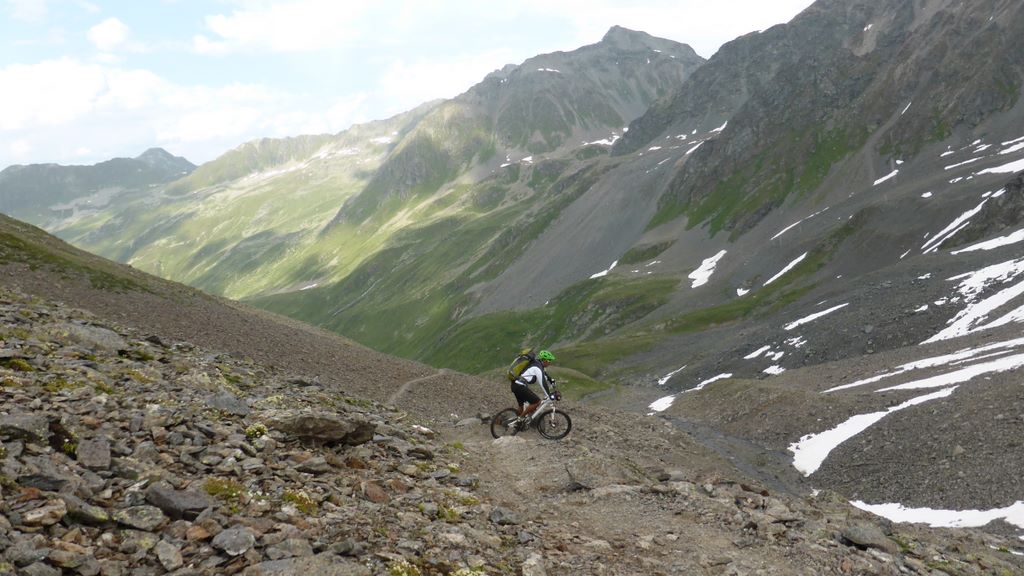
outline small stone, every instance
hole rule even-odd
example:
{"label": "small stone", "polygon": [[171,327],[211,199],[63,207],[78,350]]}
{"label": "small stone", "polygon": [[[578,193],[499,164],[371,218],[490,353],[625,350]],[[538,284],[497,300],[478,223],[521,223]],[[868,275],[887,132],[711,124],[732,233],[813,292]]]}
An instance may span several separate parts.
{"label": "small stone", "polygon": [[86,555],[60,550],[52,550],[49,555],[49,561],[54,565],[63,569],[74,570],[83,564],[87,558]]}
{"label": "small stone", "polygon": [[214,501],[205,494],[192,491],[178,491],[166,483],[161,482],[150,486],[146,491],[145,495],[146,501],[158,508],[173,519],[195,520],[203,510],[215,505]]}
{"label": "small stone", "polygon": [[26,526],[50,526],[60,521],[68,512],[66,504],[63,500],[51,500],[41,507],[22,513],[22,523]]}
{"label": "small stone", "polygon": [[363,553],[363,546],[359,543],[352,539],[349,538],[333,544],[328,548],[331,553],[343,556],[357,556]]}
{"label": "small stone", "polygon": [[[61,576],[62,573],[60,569],[54,568],[40,562],[37,562],[22,569],[19,573],[25,576]],[[15,574],[12,570],[9,574]],[[0,573],[7,574],[7,572],[0,572]]]}
{"label": "small stone", "polygon": [[296,471],[314,474],[321,474],[329,472],[334,468],[322,457],[314,457],[300,464],[296,467]]}
{"label": "small stone", "polygon": [[186,539],[189,541],[201,541],[209,539],[212,535],[207,529],[200,525],[192,525],[186,531]]}
{"label": "small stone", "polygon": [[495,507],[492,511],[489,517],[491,522],[500,525],[515,525],[519,524],[518,518],[514,512],[502,507]]}
{"label": "small stone", "polygon": [[371,501],[377,503],[387,503],[390,499],[388,495],[381,486],[372,482],[365,482],[362,488],[363,494]]}
{"label": "small stone", "polygon": [[154,530],[166,521],[167,519],[163,512],[158,508],[154,506],[142,505],[116,511],[113,515],[114,520],[129,527],[148,532]]}
{"label": "small stone", "polygon": [[544,568],[544,564],[543,557],[537,553],[532,553],[521,566],[521,572],[522,576],[546,576],[546,572]]}
{"label": "small stone", "polygon": [[253,547],[256,541],[254,533],[249,528],[243,527],[226,529],[213,538],[212,545],[216,548],[223,551],[231,556],[239,556],[243,554]]}
{"label": "small stone", "polygon": [[76,452],[76,458],[81,465],[92,470],[106,470],[110,468],[111,462],[111,449],[109,441],[105,438],[100,438],[83,440],[79,442]]}
{"label": "small stone", "polygon": [[289,538],[279,544],[266,549],[266,556],[272,560],[278,560],[288,558],[310,556],[314,554],[312,546],[307,540],[300,538]]}
{"label": "small stone", "polygon": [[122,539],[118,550],[126,554],[144,553],[153,549],[160,540],[155,534],[133,530],[124,530],[121,535]]}
{"label": "small stone", "polygon": [[17,413],[8,415],[0,415],[0,436],[12,439],[23,439],[30,442],[47,443],[51,435],[49,427],[49,420],[43,416],[32,414]]}
{"label": "small stone", "polygon": [[867,523],[859,523],[847,527],[842,533],[842,538],[853,545],[862,548],[875,548],[890,553],[894,553],[898,550],[896,544],[890,539],[886,535],[878,526]]}
{"label": "small stone", "polygon": [[420,477],[421,473],[420,469],[416,466],[411,464],[406,464],[408,465],[403,465],[398,468],[398,471],[407,476],[415,478]]}
{"label": "small stone", "polygon": [[36,548],[31,541],[25,540],[17,542],[4,552],[4,557],[9,561],[20,567],[24,567],[47,559],[51,551],[49,548]]}
{"label": "small stone", "polygon": [[207,407],[234,415],[244,417],[249,415],[251,410],[247,403],[230,392],[223,391],[207,398],[206,403]]}
{"label": "small stone", "polygon": [[407,453],[410,456],[418,459],[427,460],[433,460],[435,456],[432,451],[425,447],[421,446],[417,446],[408,450]]}
{"label": "small stone", "polygon": [[175,546],[166,541],[161,541],[155,546],[154,550],[162,566],[168,571],[173,571],[179,568],[183,565],[183,558],[180,550]]}
{"label": "small stone", "polygon": [[85,524],[94,525],[100,525],[105,524],[111,521],[109,514],[102,508],[90,504],[72,495],[61,495],[62,500],[65,502],[68,512],[67,517],[71,520]]}

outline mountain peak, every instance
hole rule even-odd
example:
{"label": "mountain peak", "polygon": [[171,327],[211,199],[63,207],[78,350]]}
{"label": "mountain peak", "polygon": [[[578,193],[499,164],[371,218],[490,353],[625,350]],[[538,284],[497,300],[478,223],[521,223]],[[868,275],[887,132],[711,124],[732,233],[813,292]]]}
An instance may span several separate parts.
{"label": "mountain peak", "polygon": [[689,45],[666,39],[653,36],[645,32],[633,30],[616,25],[609,29],[598,44],[614,49],[628,51],[653,50],[679,55],[681,50],[684,57],[698,57]]}
{"label": "mountain peak", "polygon": [[616,25],[611,27],[601,40],[601,44],[610,44],[617,47],[624,48],[634,48],[649,45],[651,40],[657,40],[645,32],[635,31]]}
{"label": "mountain peak", "polygon": [[174,158],[174,156],[164,149],[159,147],[153,147],[148,149],[138,156],[136,159],[143,160],[149,158],[161,158],[165,159],[170,158]]}
{"label": "mountain peak", "polygon": [[153,168],[161,168],[169,170],[173,172],[191,172],[196,166],[183,157],[175,156],[164,149],[158,147],[154,147],[147,150],[134,159]]}

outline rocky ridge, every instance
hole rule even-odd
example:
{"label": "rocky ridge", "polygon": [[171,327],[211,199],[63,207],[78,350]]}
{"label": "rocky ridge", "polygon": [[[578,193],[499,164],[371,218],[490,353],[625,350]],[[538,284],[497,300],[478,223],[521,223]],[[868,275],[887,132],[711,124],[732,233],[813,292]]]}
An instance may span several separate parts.
{"label": "rocky ridge", "polygon": [[[21,574],[527,574],[1019,574],[1024,564],[1009,552],[1015,544],[998,535],[959,530],[943,531],[893,525],[857,510],[829,492],[808,499],[746,478],[683,433],[658,419],[569,405],[578,426],[564,442],[547,442],[532,433],[494,441],[480,424],[487,418],[430,418],[375,401],[351,397],[310,377],[117,324],[57,302],[4,289],[0,294],[0,512],[0,573]],[[412,385],[406,395],[432,397],[430,379],[420,378],[427,393]]]}

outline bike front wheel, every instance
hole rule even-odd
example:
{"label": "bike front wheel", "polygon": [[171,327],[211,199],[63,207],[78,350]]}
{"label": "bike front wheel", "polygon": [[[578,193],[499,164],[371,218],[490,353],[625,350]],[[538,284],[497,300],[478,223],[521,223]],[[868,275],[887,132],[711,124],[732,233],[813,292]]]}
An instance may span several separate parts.
{"label": "bike front wheel", "polygon": [[499,438],[503,436],[514,436],[518,431],[513,424],[518,415],[515,409],[511,408],[505,408],[492,417],[490,427],[493,438]]}
{"label": "bike front wheel", "polygon": [[570,416],[566,413],[556,409],[552,410],[540,416],[535,423],[538,432],[544,437],[549,439],[556,440],[563,438],[570,432],[572,425]]}

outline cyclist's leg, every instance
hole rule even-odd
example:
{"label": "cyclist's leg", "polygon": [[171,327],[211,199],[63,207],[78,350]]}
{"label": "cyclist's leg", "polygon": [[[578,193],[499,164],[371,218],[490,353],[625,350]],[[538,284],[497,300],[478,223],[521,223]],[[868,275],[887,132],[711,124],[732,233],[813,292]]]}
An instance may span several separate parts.
{"label": "cyclist's leg", "polygon": [[[516,408],[519,416],[523,416],[535,410],[537,406],[540,402],[540,398],[525,385],[513,383],[512,390],[516,398],[517,403]],[[523,404],[528,404],[527,408],[523,410]]]}

